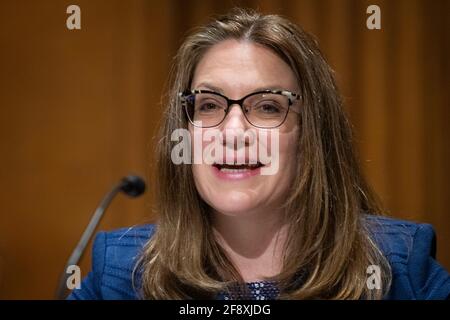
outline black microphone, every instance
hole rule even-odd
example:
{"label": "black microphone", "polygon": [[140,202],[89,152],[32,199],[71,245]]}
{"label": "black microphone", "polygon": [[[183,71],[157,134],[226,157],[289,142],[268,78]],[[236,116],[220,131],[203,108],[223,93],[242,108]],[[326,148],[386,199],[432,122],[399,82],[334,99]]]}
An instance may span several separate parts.
{"label": "black microphone", "polygon": [[77,265],[83,254],[105,211],[117,193],[121,191],[131,197],[137,197],[144,193],[146,186],[144,180],[137,176],[131,176],[124,177],[119,183],[114,186],[112,190],[105,195],[93,215],[90,221],[78,243],[67,262],[64,270],[61,275],[56,295],[57,299],[64,299],[67,289],[67,285],[66,283],[69,276],[67,272],[68,267],[72,265]]}

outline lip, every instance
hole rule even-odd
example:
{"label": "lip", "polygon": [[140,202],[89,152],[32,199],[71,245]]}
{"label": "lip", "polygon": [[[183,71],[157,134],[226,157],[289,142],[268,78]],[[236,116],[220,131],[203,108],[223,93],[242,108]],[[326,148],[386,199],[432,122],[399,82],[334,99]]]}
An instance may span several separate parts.
{"label": "lip", "polygon": [[220,170],[215,166],[211,166],[212,169],[215,176],[223,180],[233,181],[242,180],[250,178],[254,176],[260,175],[261,167],[251,170],[247,170],[243,172],[235,172],[237,173],[229,172],[224,172]]}

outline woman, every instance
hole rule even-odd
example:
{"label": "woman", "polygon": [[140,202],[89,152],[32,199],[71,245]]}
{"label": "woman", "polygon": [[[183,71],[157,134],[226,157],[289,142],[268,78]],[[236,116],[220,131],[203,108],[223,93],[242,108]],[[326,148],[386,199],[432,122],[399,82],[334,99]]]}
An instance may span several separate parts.
{"label": "woman", "polygon": [[[344,113],[333,75],[313,39],[292,23],[276,15],[261,15],[252,11],[235,10],[191,34],[177,53],[158,149],[158,224],[98,234],[93,248],[93,270],[70,299],[183,299],[187,298],[252,299],[446,299],[450,294],[450,276],[434,259],[434,231],[429,225],[405,222],[377,216],[381,211],[359,170],[351,143],[351,130]],[[195,145],[181,152],[174,131],[185,128]],[[178,160],[195,158],[199,149],[201,156],[191,164]]]}

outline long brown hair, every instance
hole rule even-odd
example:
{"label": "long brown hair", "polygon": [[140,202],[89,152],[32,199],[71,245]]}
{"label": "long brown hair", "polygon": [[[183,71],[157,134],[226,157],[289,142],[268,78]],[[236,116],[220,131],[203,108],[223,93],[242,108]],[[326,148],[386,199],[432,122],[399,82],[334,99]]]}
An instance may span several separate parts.
{"label": "long brown hair", "polygon": [[[164,113],[157,151],[157,175],[156,198],[159,217],[155,233],[145,248],[138,267],[143,298],[160,299],[211,298],[233,282],[243,282],[235,268],[214,237],[208,206],[201,198],[196,190],[190,165],[175,165],[171,160],[172,143],[170,138],[174,129],[188,127],[177,93],[189,88],[197,64],[208,49],[221,41],[232,39],[254,42],[272,50],[290,66],[298,79],[302,97],[298,144],[298,160],[295,180],[286,199],[285,211],[289,227],[281,273],[272,279],[279,283],[281,298],[292,299],[378,299],[385,294],[390,281],[389,265],[369,235],[364,218],[366,214],[379,214],[380,209],[375,198],[360,172],[352,144],[351,128],[345,115],[333,75],[314,39],[293,23],[277,15],[263,15],[251,10],[236,9],[196,30],[184,42],[177,53],[169,81],[170,85],[166,99],[167,108]],[[383,284],[383,290],[370,290],[366,285],[368,265],[380,265]]]}

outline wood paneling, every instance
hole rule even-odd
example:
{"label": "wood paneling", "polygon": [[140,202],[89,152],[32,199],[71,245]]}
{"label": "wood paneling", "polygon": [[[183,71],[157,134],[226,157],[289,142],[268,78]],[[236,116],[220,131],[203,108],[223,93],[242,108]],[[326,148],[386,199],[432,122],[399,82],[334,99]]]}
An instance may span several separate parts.
{"label": "wood paneling", "polygon": [[[114,202],[101,225],[102,230],[152,221],[154,217],[151,199],[151,173],[155,134],[163,107],[160,100],[172,57],[189,29],[207,20],[210,15],[221,13],[236,5],[258,8],[264,12],[284,14],[316,35],[323,52],[334,69],[347,104],[346,108],[355,127],[356,142],[365,172],[392,216],[433,223],[438,233],[438,258],[450,269],[450,220],[446,203],[450,196],[450,182],[448,132],[450,95],[448,90],[450,26],[445,14],[449,12],[450,2],[417,0],[378,1],[354,0],[175,1],[115,0],[76,1],[82,12],[82,30],[70,31],[65,27],[67,1],[5,1],[0,4],[0,151],[0,298],[52,298],[59,272],[100,199],[113,183],[131,171],[149,179],[149,192],[140,199],[129,200],[120,195]],[[378,4],[382,12],[382,30],[366,30],[366,9],[369,4]],[[87,255],[81,264],[84,275],[89,269],[90,259]]]}

